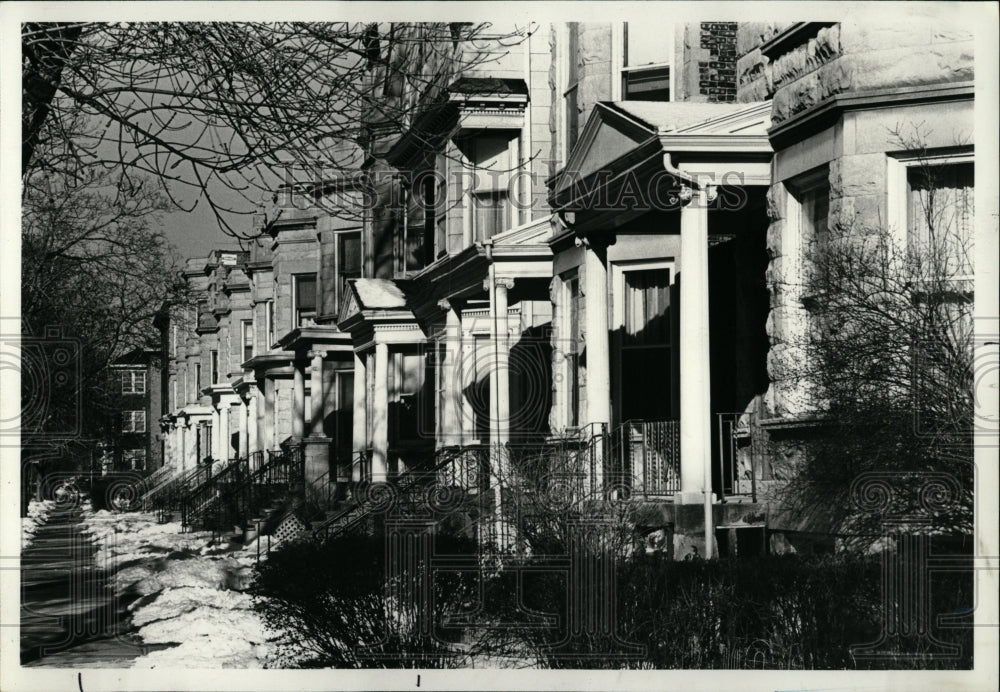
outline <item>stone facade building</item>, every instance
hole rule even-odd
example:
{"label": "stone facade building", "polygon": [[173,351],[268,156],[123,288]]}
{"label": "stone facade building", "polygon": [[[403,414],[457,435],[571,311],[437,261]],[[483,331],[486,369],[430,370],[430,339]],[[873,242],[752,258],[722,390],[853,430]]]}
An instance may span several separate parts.
{"label": "stone facade building", "polygon": [[[460,41],[449,55],[403,54],[430,75],[422,92],[387,77],[386,66],[375,60],[369,76],[387,105],[367,121],[357,169],[279,190],[247,252],[218,251],[184,269],[195,303],[170,307],[162,324],[169,347],[165,432],[168,462],[183,471],[205,457],[223,461],[301,444],[307,485],[321,483],[338,502],[352,502],[359,482],[393,480],[469,449],[485,449],[494,468],[505,463],[496,452],[575,439],[590,452],[575,457],[591,491],[632,498],[634,523],[641,534],[670,533],[675,556],[766,548],[765,532],[793,537],[804,530],[782,514],[779,488],[793,470],[797,440],[810,416],[801,386],[782,373],[808,328],[807,307],[785,278],[808,261],[808,238],[850,218],[881,218],[905,230],[914,154],[888,135],[898,122],[925,122],[933,134],[923,144],[968,189],[972,189],[972,34],[919,15],[902,28],[863,21],[775,23],[705,22],[647,29],[636,23],[543,25],[518,44],[465,69]],[[352,171],[375,184],[362,193]]]}

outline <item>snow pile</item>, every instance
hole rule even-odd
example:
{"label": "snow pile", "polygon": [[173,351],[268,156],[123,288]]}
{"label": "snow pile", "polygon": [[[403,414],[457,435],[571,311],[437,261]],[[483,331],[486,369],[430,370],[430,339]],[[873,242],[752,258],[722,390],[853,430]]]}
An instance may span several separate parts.
{"label": "snow pile", "polygon": [[173,647],[152,652],[136,660],[133,667],[244,668],[263,668],[275,652],[275,648],[270,642],[264,624],[252,609],[252,598],[246,594],[201,587],[183,587],[164,590],[154,601],[135,610],[132,621],[139,628],[138,633],[146,644],[179,644]]}
{"label": "snow pile", "polygon": [[180,551],[206,552],[212,537],[210,532],[182,533],[182,525],[177,522],[158,524],[153,513],[125,513],[117,514],[103,510],[94,513],[88,509],[84,511],[84,533],[92,535],[98,548],[95,558],[98,564],[106,564],[110,567],[128,561]]}
{"label": "snow pile", "polygon": [[55,505],[55,501],[51,500],[31,500],[29,503],[26,517],[22,518],[22,550],[28,546],[40,526],[45,523],[49,513]]}
{"label": "snow pile", "polygon": [[133,667],[234,668],[262,668],[272,659],[274,648],[263,622],[252,609],[252,598],[243,592],[250,584],[256,552],[224,541],[214,541],[211,532],[181,533],[180,523],[157,524],[155,515],[148,513],[115,514],[105,511],[93,512],[86,509],[84,516],[85,532],[93,536],[98,547],[97,561],[115,567],[114,586],[118,593],[141,597],[130,605],[132,623],[145,644],[175,644],[135,659]]}

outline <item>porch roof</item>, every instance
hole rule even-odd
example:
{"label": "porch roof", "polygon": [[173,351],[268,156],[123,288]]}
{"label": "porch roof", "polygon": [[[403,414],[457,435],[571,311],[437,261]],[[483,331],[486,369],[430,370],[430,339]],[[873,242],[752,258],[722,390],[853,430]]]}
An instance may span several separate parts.
{"label": "porch roof", "polygon": [[771,107],[769,102],[733,104],[624,101],[597,103],[564,167],[549,182],[549,204],[564,221],[569,213],[574,217],[571,223],[577,230],[612,229],[649,211],[675,209],[678,203],[676,192],[679,184],[699,188],[706,184],[769,184],[772,149],[767,136]]}

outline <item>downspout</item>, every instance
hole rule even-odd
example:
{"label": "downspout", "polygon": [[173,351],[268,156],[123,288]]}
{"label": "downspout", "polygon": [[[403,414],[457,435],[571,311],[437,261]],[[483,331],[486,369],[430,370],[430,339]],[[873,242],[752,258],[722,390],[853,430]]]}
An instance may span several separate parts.
{"label": "downspout", "polygon": [[[711,453],[709,449],[709,463],[705,464],[703,480],[705,541],[705,560],[711,560],[713,556],[714,519],[713,515],[711,481]],[[664,152],[663,157],[664,169],[676,179],[688,183],[691,187],[700,189],[702,186],[696,181],[691,179],[690,175],[683,172],[673,166],[670,153]],[[710,387],[710,382],[705,384]],[[706,353],[704,357],[710,357]],[[680,425],[684,425],[683,419]]]}

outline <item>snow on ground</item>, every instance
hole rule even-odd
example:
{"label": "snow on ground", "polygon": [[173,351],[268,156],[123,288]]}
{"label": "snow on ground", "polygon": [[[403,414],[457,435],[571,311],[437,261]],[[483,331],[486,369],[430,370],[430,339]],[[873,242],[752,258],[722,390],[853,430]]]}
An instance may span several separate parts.
{"label": "snow on ground", "polygon": [[209,532],[182,533],[179,522],[159,524],[152,513],[115,513],[84,510],[85,531],[93,536],[98,547],[97,561],[118,569],[114,577],[114,585],[118,593],[141,597],[129,606],[133,626],[145,644],[177,644],[137,658],[132,667],[235,668],[260,668],[267,664],[275,649],[269,642],[273,637],[252,607],[252,598],[241,591],[249,586],[257,550],[214,540]]}
{"label": "snow on ground", "polygon": [[22,550],[28,546],[40,526],[45,523],[48,515],[55,505],[54,500],[31,500],[29,503],[26,517],[22,518]]}

